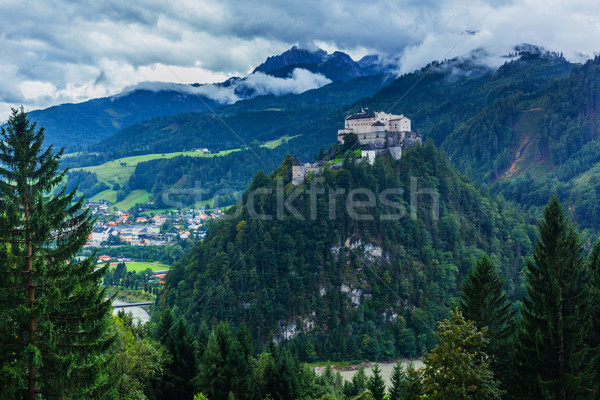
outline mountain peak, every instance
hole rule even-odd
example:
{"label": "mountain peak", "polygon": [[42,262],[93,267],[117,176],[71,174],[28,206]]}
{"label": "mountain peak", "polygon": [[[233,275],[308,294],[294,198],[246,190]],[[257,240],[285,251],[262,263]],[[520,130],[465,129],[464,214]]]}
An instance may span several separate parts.
{"label": "mountain peak", "polygon": [[347,81],[359,77],[384,74],[393,69],[394,65],[382,63],[383,59],[377,55],[368,56],[364,58],[359,62],[354,61],[350,55],[341,51],[335,51],[330,54],[321,49],[312,50],[304,49],[294,46],[280,55],[268,57],[265,62],[254,69],[253,73],[259,72],[283,78],[291,76],[294,69],[300,68],[323,75],[333,81]]}
{"label": "mountain peak", "polygon": [[269,74],[268,73],[287,67],[288,65],[321,63],[327,56],[327,52],[321,49],[317,49],[313,51],[306,49],[301,49],[294,45],[292,48],[279,55],[271,56],[267,58],[264,62],[254,69],[253,73],[260,72]]}

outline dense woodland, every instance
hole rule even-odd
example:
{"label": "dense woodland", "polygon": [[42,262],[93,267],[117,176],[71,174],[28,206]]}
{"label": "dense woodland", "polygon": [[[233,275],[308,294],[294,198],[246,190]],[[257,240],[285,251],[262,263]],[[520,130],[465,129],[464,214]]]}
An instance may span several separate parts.
{"label": "dense woodland", "polygon": [[[209,227],[208,236],[173,267],[167,277],[167,285],[155,314],[159,317],[162,309],[175,306],[186,314],[193,330],[203,321],[213,324],[226,320],[235,325],[247,324],[255,343],[263,343],[273,337],[280,341],[286,328],[300,332],[289,344],[303,361],[329,360],[390,360],[399,357],[414,357],[436,345],[432,327],[446,315],[458,295],[459,286],[483,251],[493,254],[509,281],[508,290],[513,299],[520,294],[520,258],[530,252],[535,233],[532,221],[514,207],[482,190],[456,171],[432,144],[410,149],[399,163],[388,157],[378,158],[374,166],[347,158],[341,170],[326,169],[316,187],[324,193],[316,199],[316,214],[311,217],[309,193],[305,192],[293,203],[301,217],[288,212],[269,221],[252,218],[247,203],[232,220],[215,223]],[[343,197],[332,208],[325,191],[367,188],[376,193],[400,187],[403,192],[389,197],[410,213],[411,183],[415,178],[419,188],[434,188],[439,194],[439,221],[432,213],[432,199],[419,194],[419,208],[413,219],[409,214],[392,222],[380,217],[400,210],[380,203],[359,212],[375,216],[372,221],[359,221],[346,211]],[[288,156],[270,176],[259,171],[245,195],[246,202],[251,192],[272,189],[271,195],[260,195],[254,198],[258,213],[276,215],[278,201],[274,193],[280,178],[289,196],[294,188],[290,186],[292,158]]]}

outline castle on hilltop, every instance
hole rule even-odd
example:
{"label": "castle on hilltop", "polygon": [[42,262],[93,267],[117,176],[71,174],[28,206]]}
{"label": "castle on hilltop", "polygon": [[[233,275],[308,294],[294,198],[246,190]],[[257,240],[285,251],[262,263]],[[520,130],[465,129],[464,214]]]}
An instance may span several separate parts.
{"label": "castle on hilltop", "polygon": [[[361,157],[358,161],[365,160],[373,165],[377,157],[388,153],[396,160],[402,159],[402,151],[422,142],[422,137],[420,133],[411,130],[411,120],[403,115],[396,115],[377,111],[371,112],[361,108],[362,111],[346,116],[344,129],[338,129],[338,144],[344,144],[346,137],[350,134],[355,134],[361,147]],[[320,174],[322,168],[321,161],[314,164],[308,163],[304,164],[296,157],[292,166],[292,185],[302,184],[309,173]]]}
{"label": "castle on hilltop", "polygon": [[373,164],[376,157],[385,154],[390,154],[395,160],[399,160],[402,155],[402,149],[406,149],[418,144],[422,144],[422,136],[417,132],[411,130],[411,120],[403,115],[396,115],[378,111],[370,112],[361,108],[361,111],[353,114],[346,117],[344,129],[338,130],[338,142],[342,144],[345,142],[345,137],[349,134],[356,134],[362,149],[362,158],[367,159],[369,163]]}

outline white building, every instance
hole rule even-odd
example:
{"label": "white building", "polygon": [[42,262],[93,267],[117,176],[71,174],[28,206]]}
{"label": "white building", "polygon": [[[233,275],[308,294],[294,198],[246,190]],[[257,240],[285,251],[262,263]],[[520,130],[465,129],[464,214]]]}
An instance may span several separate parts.
{"label": "white building", "polygon": [[366,134],[371,138],[373,133],[384,132],[391,132],[398,133],[411,131],[411,120],[402,114],[398,115],[375,111],[371,112],[360,109],[362,110],[346,117],[344,129],[338,130],[338,141],[343,143],[345,134],[354,133],[358,135],[359,139]]}

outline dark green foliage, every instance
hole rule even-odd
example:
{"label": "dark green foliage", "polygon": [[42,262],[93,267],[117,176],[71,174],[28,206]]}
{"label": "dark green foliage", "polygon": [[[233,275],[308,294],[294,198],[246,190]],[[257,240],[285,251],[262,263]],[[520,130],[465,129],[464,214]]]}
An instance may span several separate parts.
{"label": "dark green foliage", "polygon": [[523,299],[523,304],[517,352],[517,377],[521,385],[514,395],[519,398],[556,399],[590,399],[594,397],[598,382],[594,378],[591,352],[585,340],[590,329],[590,293],[589,284],[592,277],[583,258],[583,249],[579,238],[573,227],[569,225],[558,199],[554,196],[545,208],[543,220],[539,223],[539,236],[533,258],[527,261],[526,278],[527,296]]}
{"label": "dark green foliage", "polygon": [[[191,249],[194,243],[192,240],[186,239],[188,240],[179,240],[173,244],[163,245],[134,246],[130,245],[123,245],[112,247],[102,247],[102,253],[114,257],[124,257],[145,262],[153,262],[157,261],[168,265],[172,264],[180,259],[184,251]],[[171,227],[174,224],[170,223]]]}
{"label": "dark green foliage", "polygon": [[487,356],[485,352],[486,340],[483,333],[477,330],[475,323],[464,319],[459,310],[452,312],[451,318],[440,323],[436,334],[438,341],[438,346],[422,358],[425,366],[422,370],[422,390],[427,399],[438,400],[452,399],[457,400],[499,400],[502,394],[488,367]]}
{"label": "dark green foliage", "polygon": [[375,365],[372,370],[372,375],[368,381],[367,387],[373,395],[375,400],[383,400],[385,395],[385,383],[381,375],[381,371],[378,365]]}
{"label": "dark green foliage", "polygon": [[362,393],[367,389],[368,379],[366,376],[363,366],[362,368],[361,366],[353,376],[352,379],[353,391],[353,395],[358,395]]}
{"label": "dark green foliage", "polygon": [[598,354],[600,351],[600,241],[596,241],[593,246],[588,258],[588,267],[592,276],[590,283],[590,290],[591,308],[590,313],[592,324],[587,337],[586,342],[593,351],[596,357],[595,370],[596,376],[595,381],[600,383],[600,357]]}
{"label": "dark green foliage", "polygon": [[82,170],[69,171],[66,176],[67,178],[66,192],[69,192],[77,188],[79,192],[84,193],[88,199],[96,194],[108,189],[109,189],[109,186],[102,182],[98,182],[96,173],[94,173]]}
{"label": "dark green foliage", "polygon": [[596,57],[582,65],[573,67],[569,76],[555,81],[543,90],[528,92],[519,89],[503,96],[481,110],[479,114],[457,128],[445,140],[442,146],[450,155],[460,170],[470,174],[480,181],[494,183],[492,189],[506,198],[515,201],[540,212],[549,197],[555,194],[568,206],[570,215],[580,228],[589,228],[597,232],[600,220],[598,181],[590,169],[600,160],[598,112],[600,105],[600,57]]}
{"label": "dark green foliage", "polygon": [[486,329],[486,336],[488,343],[484,349],[490,357],[490,367],[496,379],[502,383],[506,381],[511,374],[510,351],[512,347],[511,339],[514,329],[513,320],[514,316],[508,296],[504,289],[505,283],[497,271],[490,257],[484,254],[468,277],[462,288],[460,303],[460,308],[464,317],[468,320],[474,321],[479,329]]}
{"label": "dark green foliage", "polygon": [[[379,217],[398,211],[379,203],[370,210],[362,209],[359,213],[372,212],[373,221],[358,221],[347,214],[342,197],[330,208],[327,195],[318,195],[316,213],[312,218],[308,193],[297,197],[294,206],[305,220],[295,217],[287,210],[278,220],[276,192],[278,185],[284,185],[289,196],[293,188],[289,185],[291,156],[271,176],[259,171],[244,197],[246,202],[254,189],[272,190],[271,194],[255,193],[254,204],[256,213],[271,213],[274,217],[271,221],[252,218],[247,203],[236,215],[211,225],[207,236],[180,262],[173,265],[166,277],[166,289],[157,304],[158,308],[176,305],[189,316],[190,321],[229,321],[233,326],[248,325],[255,343],[267,343],[273,333],[280,338],[282,326],[295,326],[299,330],[305,324],[312,324],[313,328],[306,328],[289,343],[289,348],[302,360],[319,358],[340,359],[394,359],[400,356],[415,356],[424,348],[433,346],[435,339],[430,327],[447,314],[448,305],[458,293],[458,284],[472,267],[482,250],[497,254],[513,291],[518,283],[520,250],[526,253],[533,230],[526,219],[509,205],[477,188],[453,169],[446,158],[431,145],[411,149],[399,163],[387,157],[379,158],[374,165],[349,163],[344,170],[325,170],[317,187],[325,190],[367,188],[378,194],[385,189],[401,188],[402,194],[392,197],[406,212],[410,211],[412,178],[416,178],[417,188],[432,188],[438,190],[440,202],[439,221],[433,217],[431,197],[419,193],[414,219],[409,216],[391,221]],[[368,262],[364,250],[367,245],[381,248],[381,255]],[[335,218],[328,217],[335,210]]]}
{"label": "dark green foliage", "polygon": [[390,379],[389,398],[391,400],[401,400],[405,399],[405,389],[407,378],[406,372],[403,367],[401,363],[398,362],[394,365]]}
{"label": "dark green foliage", "polygon": [[188,325],[184,318],[179,317],[176,310],[168,311],[163,313],[155,333],[155,338],[164,346],[168,353],[169,357],[168,361],[165,363],[163,375],[157,383],[155,390],[156,399],[190,399],[196,391],[196,388],[192,381],[196,375],[198,368],[196,347],[193,339],[189,331]]}
{"label": "dark green foliage", "polygon": [[390,378],[389,399],[392,400],[417,400],[421,398],[422,388],[421,376],[419,370],[415,370],[414,366],[412,362],[407,363],[406,367],[403,367],[401,363],[398,362],[394,367]]}
{"label": "dark green foliage", "polygon": [[203,356],[200,371],[198,378],[198,385],[201,392],[205,394],[208,398],[221,399],[226,399],[231,389],[232,371],[228,362],[232,360],[231,350],[232,344],[232,339],[229,325],[221,324],[210,334]]}
{"label": "dark green foliage", "polygon": [[13,110],[6,127],[1,129],[0,156],[0,274],[4,280],[0,288],[0,379],[3,397],[38,399],[38,393],[45,398],[96,398],[101,396],[107,377],[103,368],[109,360],[105,353],[112,341],[108,329],[110,317],[110,301],[99,284],[106,267],[96,269],[95,254],[79,262],[75,257],[87,240],[94,221],[88,210],[83,210],[83,202],[75,200],[75,191],[67,193],[64,187],[54,195],[49,195],[62,181],[65,174],[59,172],[58,167],[62,151],[54,153],[52,146],[43,151],[44,130],[29,122],[23,109]]}
{"label": "dark green foliage", "polygon": [[[155,201],[159,207],[170,206],[180,203],[184,206],[189,206],[199,201],[212,198],[216,195],[220,195],[217,205],[222,206],[230,205],[235,203],[234,193],[244,190],[248,185],[255,171],[262,169],[271,170],[280,164],[281,156],[278,152],[259,147],[253,147],[248,150],[231,153],[225,156],[212,158],[198,157],[186,157],[182,156],[168,159],[160,159],[139,163],[129,181],[129,186],[132,190],[141,189],[150,191],[155,197]],[[169,203],[165,204],[164,193],[168,194]]]}

